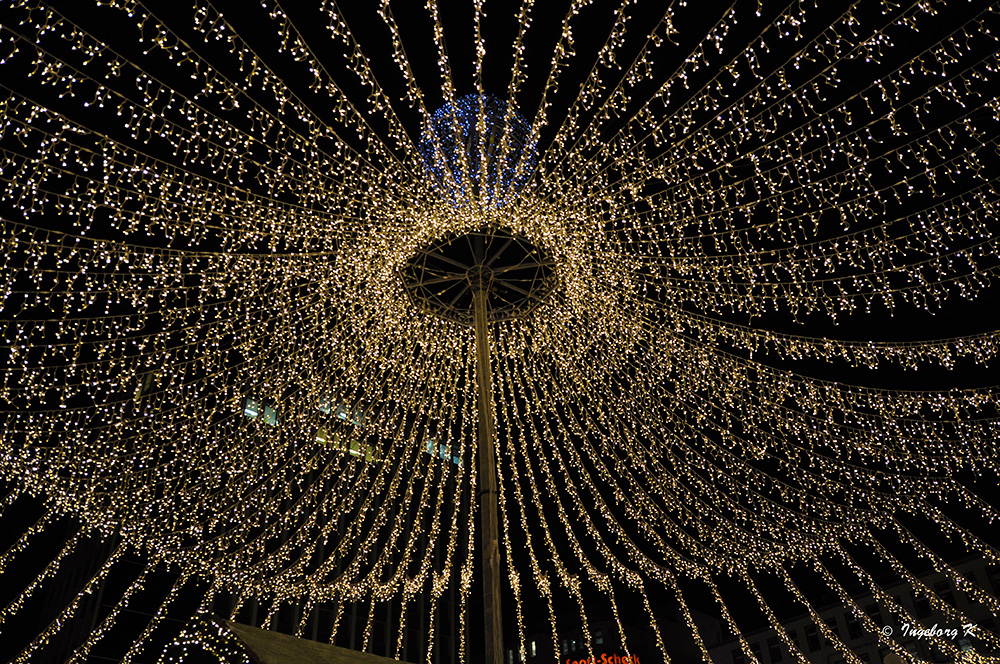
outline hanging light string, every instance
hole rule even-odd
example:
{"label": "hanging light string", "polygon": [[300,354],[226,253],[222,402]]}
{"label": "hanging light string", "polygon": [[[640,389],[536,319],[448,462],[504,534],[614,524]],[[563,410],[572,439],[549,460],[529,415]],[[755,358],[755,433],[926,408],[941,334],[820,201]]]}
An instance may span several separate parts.
{"label": "hanging light string", "polygon": [[[658,155],[645,161],[646,168],[639,172],[654,175],[676,184],[654,195],[655,200],[676,189],[694,189],[700,181],[712,182],[712,176],[726,175],[732,166],[731,160],[725,159],[717,161],[721,155],[711,153],[717,147],[737,148],[737,144],[743,144],[743,150],[737,154],[746,154],[745,142],[751,140],[763,151],[761,156],[771,156],[771,147],[779,158],[796,152],[802,138],[814,137],[809,130],[815,125],[821,125],[825,131],[818,134],[833,144],[838,144],[844,139],[839,135],[849,138],[857,133],[857,129],[844,132],[831,133],[823,123],[826,116],[835,112],[848,113],[848,103],[874,94],[874,89],[884,90],[876,84],[849,96],[821,116],[811,105],[812,116],[799,125],[779,124],[775,122],[776,114],[782,112],[789,100],[803,94],[819,81],[833,77],[837,68],[832,64],[811,78],[793,86],[783,80],[783,73],[789,65],[798,65],[809,45],[822,50],[828,44],[841,38],[834,28],[842,21],[851,26],[854,21],[847,12],[829,28],[812,39],[796,54],[774,69],[774,77],[781,79],[778,84],[787,95],[783,97],[767,94],[770,103],[755,111],[756,115],[736,115],[740,102],[753,93],[760,95],[759,86],[768,92],[770,77],[757,76],[758,84],[741,97],[734,97],[734,102],[694,130],[687,128],[680,140],[682,144],[696,140],[699,131],[706,130],[715,123],[732,123],[728,134],[716,137],[720,142],[719,147],[713,142],[699,145],[693,152],[678,151]],[[844,55],[842,59],[871,58],[872,44],[861,42]],[[931,49],[927,49],[894,71],[919,63]],[[670,120],[665,120],[643,140],[657,137],[655,131],[664,131]],[[953,39],[978,20],[974,18],[949,36]],[[699,157],[709,158],[715,165],[711,167],[701,167]],[[695,165],[694,173],[679,170],[685,162]],[[727,71],[723,69],[711,82],[718,84],[719,77]],[[639,149],[641,141],[631,149]],[[769,177],[765,182],[775,185]],[[674,162],[665,161],[671,157],[675,158]],[[846,126],[855,126],[852,121]],[[859,150],[854,153],[865,154]]]}
{"label": "hanging light string", "polygon": [[[364,115],[351,104],[337,83],[336,79],[325,66],[278,1],[274,0],[274,6],[269,9],[269,17],[280,25],[281,48],[278,52],[289,52],[297,60],[305,63],[316,79],[311,86],[315,89],[325,89],[332,98],[342,97],[353,112],[353,117],[360,118],[368,125],[365,115],[379,114],[387,120],[388,130],[397,150],[405,154],[414,154],[416,145],[406,132],[402,120],[395,114],[390,98],[376,79],[351,31],[340,16],[334,0],[324,0],[321,9],[332,23],[331,33],[351,47],[350,70],[357,73],[359,80],[371,91],[366,101],[371,105]],[[220,22],[233,32],[232,26],[225,22],[224,14],[213,8]],[[414,175],[413,165],[405,165],[397,158],[397,164]],[[381,136],[372,129],[372,138],[381,140]]]}
{"label": "hanging light string", "polygon": [[[589,157],[582,157],[584,153],[602,145],[606,148],[614,144],[623,133],[631,131],[630,126],[653,101],[664,95],[672,86],[682,82],[685,88],[688,75],[699,68],[698,59],[705,56],[704,45],[710,43],[717,46],[720,38],[728,32],[737,7],[734,3],[720,15],[690,55],[673,71],[668,75],[658,89],[624,124],[611,138],[609,142],[600,141],[598,137],[605,123],[614,121],[625,109],[631,100],[631,94],[636,86],[645,80],[643,74],[648,74],[650,65],[644,56],[649,56],[645,48],[633,62],[632,66],[608,96],[601,108],[588,125],[584,127],[571,148],[557,153],[556,149],[563,148],[563,141],[554,141],[549,152],[559,155],[552,169],[540,182],[549,186],[564,179],[555,175],[561,171],[580,175],[587,172],[581,167],[604,155],[601,147]],[[572,120],[567,125],[567,133],[577,125]],[[623,87],[625,83],[629,84],[629,91]],[[550,193],[542,189],[542,196]]]}
{"label": "hanging light string", "polygon": [[83,644],[77,647],[67,661],[70,664],[85,661],[93,648],[115,625],[122,611],[126,609],[136,593],[142,591],[147,578],[153,567],[144,567],[135,579],[126,589],[111,610],[89,634]]}
{"label": "hanging light string", "polygon": [[0,628],[6,622],[7,618],[16,614],[39,588],[43,586],[46,580],[50,579],[56,575],[65,558],[74,553],[83,535],[78,531],[71,536],[62,548],[36,577],[21,591],[19,595],[8,603],[0,612]]}
{"label": "hanging light string", "polygon": [[[608,598],[611,609],[619,628],[619,634],[622,644],[626,643],[625,635],[618,617],[618,610],[611,589],[611,585],[605,575],[596,570],[586,558],[572,530],[567,528],[566,532],[575,557],[583,566],[592,582],[597,587],[603,590]],[[578,577],[569,573],[560,563],[556,562],[556,570],[558,579],[574,599],[580,613],[581,629],[584,634],[590,634],[585,608],[585,603],[581,593],[581,584]],[[532,496],[538,519],[543,530],[545,543],[552,554],[554,563],[560,559],[541,504],[537,495],[534,491]],[[542,432],[536,429],[530,437],[533,440],[549,439],[552,435],[550,430]],[[555,503],[561,523],[567,523],[567,516],[561,505],[561,501],[557,498]],[[530,477],[535,475],[530,463],[530,456],[526,454],[522,456],[526,466],[525,471]],[[586,643],[587,648],[593,658],[592,644]],[[527,425],[530,431],[535,425],[531,420]],[[553,496],[552,489],[556,485],[548,484],[550,488],[549,494]],[[513,391],[512,386],[506,389]],[[509,379],[509,375],[503,377]]]}
{"label": "hanging light string", "polygon": [[[880,605],[884,606],[904,624],[916,625],[921,623],[908,610],[876,583],[869,573],[853,558],[844,550],[838,552],[842,560],[847,563],[855,574],[862,579]],[[896,557],[891,555],[884,547],[880,546],[874,548],[883,560],[887,561],[897,571],[903,567]],[[976,629],[976,637],[991,643],[991,647],[996,647],[997,638],[982,629]],[[946,653],[948,648],[954,648],[954,644],[938,637],[934,645]],[[914,587],[914,592],[926,596],[933,593],[920,581]],[[855,606],[855,613],[868,628],[872,627],[866,614]],[[970,624],[970,619],[949,607],[948,617],[954,618],[959,615],[963,620],[962,624]],[[828,583],[836,583],[835,579],[824,569],[824,574],[827,578]],[[973,619],[971,623],[976,624]]]}
{"label": "hanging light string", "polygon": [[134,658],[143,654],[148,646],[150,636],[160,627],[181,591],[190,581],[190,577],[182,574],[175,582],[165,596],[142,631],[128,649],[122,659],[122,664],[132,664]]}
{"label": "hanging light string", "polygon": [[24,533],[7,548],[0,557],[0,572],[2,572],[10,565],[13,560],[29,546],[36,535],[44,531],[59,515],[53,511],[47,510],[36,522],[26,529]]}
{"label": "hanging light string", "polygon": [[[954,568],[928,547],[908,529],[901,525],[898,520],[894,520],[893,526],[901,539],[909,545],[923,558],[931,562],[935,571],[941,572],[959,589],[973,597],[976,601],[988,607],[993,611],[1000,611],[1000,602],[981,589],[970,583]],[[993,550],[990,555],[984,557],[995,560],[999,557],[997,551]],[[994,646],[998,645],[994,641]]]}
{"label": "hanging light string", "polygon": [[[262,81],[273,89],[276,97],[294,110],[300,120],[308,124],[311,132],[331,139],[338,148],[350,147],[329,125],[318,118],[310,105],[297,96],[251,47],[214,7],[207,1],[195,8],[197,28],[207,42],[209,37],[226,40],[232,47],[231,52],[240,58],[241,72],[245,66],[251,69],[250,77],[243,85],[243,94],[246,95],[254,74],[259,72]],[[393,156],[380,135],[368,123],[364,114],[351,103],[348,97],[332,78],[326,78],[323,86],[331,98],[338,100],[340,109],[346,109],[349,121],[344,123],[365,143],[365,150],[353,152],[364,161],[371,153],[386,160],[378,165],[386,169],[390,163],[397,167],[401,165]],[[157,29],[172,35],[188,57],[197,52],[173,32],[140,0],[129,0],[144,11],[141,25],[151,18],[155,22]],[[290,21],[285,21],[281,48],[286,48],[290,40],[296,49],[301,50],[304,43],[301,38],[291,39],[290,31],[294,29]],[[213,77],[218,76],[218,70],[205,60],[206,70],[213,73]],[[165,48],[166,40],[154,40],[161,48]]]}
{"label": "hanging light string", "polygon": [[[654,138],[666,139],[670,135],[658,136],[671,121],[680,121],[684,136],[670,136],[679,148],[674,152],[680,164],[687,162],[699,164],[698,156],[708,157],[719,167],[729,168],[731,160],[724,157],[724,151],[714,155],[709,149],[731,149],[736,154],[746,154],[745,143],[748,139],[758,141],[757,133],[766,128],[752,121],[768,118],[767,127],[781,127],[782,132],[794,135],[795,127],[778,121],[775,113],[789,106],[786,99],[772,94],[768,88],[775,85],[815,116],[810,122],[816,123],[837,111],[837,106],[821,115],[804,94],[808,92],[816,92],[818,82],[836,80],[836,63],[854,58],[865,58],[869,61],[879,62],[884,56],[883,52],[887,46],[882,38],[871,38],[859,42],[847,53],[836,53],[836,59],[823,55],[831,64],[804,82],[793,86],[785,79],[784,72],[789,65],[797,66],[804,61],[804,54],[810,45],[822,52],[831,44],[849,43],[855,43],[837,31],[850,30],[857,22],[849,8],[826,30],[807,42],[780,66],[775,67],[773,76],[780,80],[769,83],[770,76],[763,76],[756,67],[750,67],[750,74],[758,82],[741,97],[726,94],[722,76],[729,74],[740,57],[766,47],[763,37],[773,24],[767,22],[758,36],[749,47],[724,66],[717,69],[719,73],[694,94],[688,96],[688,104],[694,104],[694,108],[688,108],[682,104],[675,113],[661,119],[643,136],[643,140]],[[708,111],[717,114],[706,119],[697,130],[689,126],[694,122],[699,105],[708,100],[713,100],[712,91],[724,98],[732,98],[733,102],[726,106],[727,115],[719,104]],[[699,130],[706,130],[716,123],[730,126],[729,133],[719,136],[713,135],[710,140],[698,146],[694,152],[680,150],[686,143],[694,141],[699,137]],[[911,30],[917,15],[933,10],[924,5],[914,5],[904,9],[898,19],[889,24]],[[753,110],[759,115],[747,116],[738,103],[755,93],[760,98],[775,99],[768,104]],[[982,14],[973,17],[943,41],[952,44],[959,36],[972,37],[974,32],[966,28],[980,27]],[[928,48],[893,72],[900,76],[906,66],[921,63],[924,57],[941,55]],[[802,3],[792,3],[800,6],[799,15],[786,17],[791,23],[808,24],[808,19],[801,9]],[[653,173],[657,170],[653,164],[665,158],[659,157],[651,165],[636,153],[635,158],[643,159],[644,167],[637,173]],[[629,157],[629,150],[635,151],[642,143],[638,142],[615,157],[620,160]],[[887,95],[883,84],[871,86],[868,90],[878,89],[880,101]],[[683,173],[674,173],[668,180],[682,182],[686,180]],[[846,101],[862,98],[867,99],[862,92],[848,97]],[[881,36],[888,26],[883,26],[872,33],[876,37]],[[660,89],[661,93],[669,89],[671,81],[667,81]],[[632,117],[636,122],[647,117],[640,113]],[[594,186],[584,181],[581,185],[592,191]],[[720,40],[721,36],[713,32],[713,40]],[[756,90],[762,85],[766,93]],[[765,136],[778,130],[765,131]],[[776,134],[775,141],[782,134]],[[794,151],[794,145],[787,146]],[[730,134],[738,134],[734,139]],[[701,156],[700,151],[708,152]],[[779,107],[781,101],[787,102]],[[605,145],[614,144],[613,140]]]}
{"label": "hanging light string", "polygon": [[780,621],[769,604],[764,598],[757,584],[751,577],[743,575],[740,580],[745,584],[750,592],[754,597],[758,606],[767,619],[768,624],[794,659],[801,664],[808,664],[809,660],[796,643],[794,639],[789,636],[788,630]]}
{"label": "hanging light string", "polygon": [[[507,104],[502,122],[503,130],[500,140],[500,151],[497,157],[498,163],[506,165],[515,160],[512,179],[516,180],[523,176],[527,180],[531,178],[525,174],[525,167],[522,163],[526,157],[536,152],[534,144],[529,142],[530,136],[526,140],[527,149],[518,154],[511,139],[515,123],[518,96],[527,77],[525,72],[526,66],[524,37],[531,21],[531,13],[535,6],[535,0],[521,0],[520,7],[517,18],[517,33],[511,46],[513,57],[510,80],[507,89]],[[485,89],[480,93],[485,95]]]}
{"label": "hanging light string", "polygon": [[[35,38],[26,37],[4,25],[4,30],[14,36],[19,44],[34,51],[36,57],[48,61],[52,67],[46,81],[52,85],[59,84],[67,95],[77,96],[74,86],[87,82],[96,93],[94,105],[100,108],[113,104],[112,97],[117,99],[116,107],[129,118],[129,136],[139,143],[140,130],[145,122],[145,144],[161,133],[171,138],[176,152],[186,155],[183,163],[228,165],[245,168],[257,164],[264,182],[274,186],[294,184],[298,178],[305,184],[315,180],[317,176],[327,179],[330,172],[341,172],[358,159],[341,149],[341,154],[324,155],[324,160],[337,170],[322,170],[303,161],[289,159],[288,147],[305,156],[315,151],[302,136],[295,134],[282,122],[257,105],[253,108],[262,115],[261,126],[278,128],[278,135],[267,140],[245,131],[162,82],[79,27],[74,25],[68,35],[61,35],[65,41],[75,42],[77,49],[93,51],[107,58],[95,57],[94,62],[104,64],[109,71],[103,78],[118,81],[125,80],[120,67],[127,66],[136,72],[136,92],[143,100],[138,102],[41,46],[42,37],[56,29],[47,21],[26,22],[34,28]],[[267,163],[259,163],[248,153],[248,159],[235,159],[236,155],[231,147],[246,143],[270,155]],[[203,117],[209,138],[203,138],[184,124]],[[301,187],[297,192],[308,196],[325,191],[326,187],[316,188]],[[243,94],[236,85],[224,80],[229,94],[238,97]],[[171,120],[164,114],[173,111],[175,103],[182,121]],[[197,58],[195,51],[185,50],[185,59]],[[150,105],[157,102],[165,104],[160,111]],[[67,19],[60,17],[59,24],[65,24]],[[181,145],[188,146],[187,150],[179,150]],[[94,131],[85,126],[86,133]],[[276,162],[280,167],[269,166]]]}
{"label": "hanging light string", "polygon": [[[566,158],[585,140],[594,140],[594,134],[588,131],[580,132],[579,123],[582,114],[596,108],[595,115],[588,129],[598,126],[598,121],[609,121],[612,114],[604,115],[605,111],[617,112],[628,104],[629,97],[624,86],[626,82],[632,90],[641,81],[649,79],[652,75],[653,55],[668,43],[675,44],[673,38],[677,31],[673,24],[674,3],[667,4],[662,15],[645,37],[645,41],[629,65],[622,67],[618,60],[622,53],[629,27],[629,21],[636,17],[628,12],[629,3],[623,3],[615,12],[615,19],[608,37],[598,53],[578,95],[573,101],[546,151],[546,155],[558,155],[560,159],[547,173],[543,180],[548,180]],[[601,75],[601,69],[616,69],[621,72],[616,85],[608,92],[598,108],[597,102],[609,87]],[[572,136],[579,131],[578,139],[570,146],[566,146]]]}
{"label": "hanging light string", "polygon": [[[997,603],[896,519],[911,514],[990,561],[1000,558],[981,534],[956,522],[941,505],[955,503],[989,520],[997,513],[962,478],[996,475],[996,386],[975,386],[956,370],[997,356],[997,334],[973,326],[950,338],[896,342],[877,329],[860,342],[852,322],[871,310],[948,311],[953,298],[983,295],[995,273],[996,100],[989,90],[997,68],[995,12],[984,2],[827,10],[798,2],[714,8],[698,21],[687,4],[611,6],[574,94],[564,95],[570,70],[584,58],[577,26],[603,3],[575,0],[561,19],[552,54],[533,54],[536,6],[527,0],[516,9],[507,95],[491,97],[489,66],[493,51],[485,3],[475,2],[464,32],[446,30],[436,1],[422,8],[433,30],[424,41],[438,76],[420,81],[407,26],[383,1],[370,13],[388,29],[386,44],[353,31],[337,3],[325,0],[314,15],[336,45],[330,50],[279,0],[246,9],[264,21],[274,52],[255,46],[222,2],[196,2],[188,27],[137,2],[105,3],[130,31],[106,44],[96,20],[84,26],[35,0],[4,9],[0,45],[6,99],[1,102],[3,297],[1,469],[26,493],[46,497],[50,511],[0,558],[6,566],[65,514],[80,519],[84,533],[120,537],[150,558],[95,631],[72,648],[81,661],[114,629],[159,563],[208,580],[202,612],[226,591],[238,596],[231,617],[255,599],[267,623],[296,606],[299,635],[324,605],[336,606],[331,641],[343,634],[346,602],[376,606],[358,626],[364,648],[376,642],[376,613],[402,599],[393,647],[398,658],[414,618],[407,604],[456,594],[460,662],[466,660],[467,610],[475,570],[476,392],[473,331],[418,312],[401,285],[400,271],[417,252],[444,237],[508,228],[551,257],[552,293],[528,317],[493,324],[501,527],[519,650],[526,657],[526,596],[544,597],[555,650],[569,625],[557,608],[568,599],[585,634],[595,619],[589,597],[598,595],[626,645],[622,602],[635,596],[659,637],[656,590],[672,593],[704,659],[709,654],[677,578],[708,590],[749,661],[756,662],[721,578],[740,581],[795,660],[805,657],[781,627],[761,577],[777,577],[846,660],[858,663],[810,605],[806,572],[833,590],[869,632],[876,627],[847,589],[859,579],[891,616],[912,618],[846,550],[865,545],[949,620],[965,620],[877,542],[886,531],[990,611]],[[79,534],[0,613],[9,622],[72,555]],[[921,392],[880,372],[892,367],[955,369],[945,384]],[[761,320],[811,321],[846,322],[843,338],[766,328]],[[53,640],[81,610],[78,596],[22,652],[21,662]],[[158,635],[182,585],[175,585],[129,652],[132,659]],[[229,652],[214,627],[194,629],[176,644]],[[455,44],[472,45],[471,80],[456,80]],[[432,657],[447,635],[434,619],[421,656]],[[126,57],[128,34],[142,38],[143,55]],[[106,579],[120,548],[86,587]]]}
{"label": "hanging light string", "polygon": [[125,552],[127,546],[121,545],[113,549],[96,573],[85,583],[83,588],[58,615],[56,619],[49,623],[12,661],[21,664],[29,662],[34,652],[45,647],[58,632],[73,616],[78,609],[82,600],[96,590],[98,586],[108,575],[116,563]]}

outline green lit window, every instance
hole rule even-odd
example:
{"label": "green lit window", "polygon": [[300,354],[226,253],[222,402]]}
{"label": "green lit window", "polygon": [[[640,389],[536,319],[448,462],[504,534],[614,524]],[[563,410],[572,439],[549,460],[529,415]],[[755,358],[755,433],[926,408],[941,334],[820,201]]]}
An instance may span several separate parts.
{"label": "green lit window", "polygon": [[244,415],[252,419],[257,417],[260,410],[260,406],[259,402],[252,398],[247,398],[245,403],[244,410]]}
{"label": "green lit window", "polygon": [[271,426],[277,426],[278,420],[277,411],[273,407],[269,406],[265,406],[263,413],[263,419],[265,423]]}
{"label": "green lit window", "polygon": [[153,372],[147,372],[138,382],[134,396],[134,399],[137,400],[144,395],[149,392],[152,386],[153,376]]}
{"label": "green lit window", "polygon": [[243,415],[251,419],[255,419],[260,416],[266,424],[273,426],[277,426],[278,422],[278,415],[277,411],[274,407],[266,405],[260,400],[254,397],[248,397],[244,403]]}
{"label": "green lit window", "polygon": [[460,457],[456,455],[452,456],[448,445],[436,443],[434,439],[428,439],[425,444],[425,452],[446,461],[449,461],[458,466],[462,466],[462,461]]}

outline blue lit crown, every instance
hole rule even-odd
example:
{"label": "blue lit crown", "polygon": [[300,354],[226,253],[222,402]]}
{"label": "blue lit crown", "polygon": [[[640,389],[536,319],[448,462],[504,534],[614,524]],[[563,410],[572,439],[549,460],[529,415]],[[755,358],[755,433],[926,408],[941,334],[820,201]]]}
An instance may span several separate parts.
{"label": "blue lit crown", "polygon": [[[537,144],[528,145],[531,125],[505,102],[492,96],[472,94],[460,98],[436,111],[422,133],[420,148],[426,167],[446,198],[457,207],[476,197],[484,204],[501,207],[509,203],[520,192],[537,163]],[[468,168],[468,182],[473,191],[467,193],[463,171]],[[481,112],[486,127],[481,137],[479,130],[479,120]],[[507,150],[502,150],[505,130],[507,135]]]}

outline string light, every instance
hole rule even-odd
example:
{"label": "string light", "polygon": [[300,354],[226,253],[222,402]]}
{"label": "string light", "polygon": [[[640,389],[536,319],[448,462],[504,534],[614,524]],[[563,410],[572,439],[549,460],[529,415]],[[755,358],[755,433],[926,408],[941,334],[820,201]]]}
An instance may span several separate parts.
{"label": "string light", "polygon": [[[408,297],[399,273],[416,253],[446,238],[499,228],[545,251],[555,287],[529,315],[492,326],[502,540],[521,657],[525,657],[525,602],[540,596],[559,652],[558,593],[574,599],[586,632],[588,592],[601,593],[626,645],[619,607],[624,590],[638,594],[655,630],[654,590],[673,595],[705,661],[710,657],[679,578],[702,584],[751,663],[758,661],[718,586],[720,576],[739,577],[793,658],[805,662],[755,578],[773,573],[849,662],[859,661],[825,623],[790,570],[804,561],[870,631],[877,631],[827,562],[842,562],[892,616],[913,620],[847,549],[860,542],[951,620],[967,619],[924,586],[875,534],[884,529],[993,612],[997,601],[963,577],[898,520],[915,514],[995,563],[1000,554],[938,506],[951,499],[992,521],[997,511],[959,479],[962,473],[996,476],[998,388],[947,384],[935,390],[900,389],[881,369],[953,369],[996,361],[1000,338],[994,329],[919,340],[834,333],[873,312],[902,311],[916,319],[978,296],[996,277],[998,15],[992,2],[854,3],[838,11],[802,0],[723,8],[707,19],[682,0],[656,9],[631,0],[610,8],[598,43],[584,27],[607,3],[572,0],[548,54],[533,53],[537,3],[521,2],[511,45],[490,42],[484,1],[473,2],[470,32],[446,31],[438,1],[420,8],[434,28],[421,45],[384,0],[373,9],[389,41],[351,30],[352,14],[325,0],[310,15],[267,0],[254,10],[273,35],[249,35],[231,11],[197,0],[186,23],[147,0],[99,0],[91,17],[34,0],[6,2],[0,16],[3,359],[0,472],[16,483],[4,506],[24,495],[44,497],[49,511],[0,557],[0,571],[63,514],[77,518],[83,528],[0,615],[1,625],[44,587],[83,537],[117,535],[123,541],[86,585],[89,593],[133,547],[151,561],[70,660],[81,661],[110,630],[156,564],[177,568],[183,575],[125,657],[138,657],[189,579],[211,579],[203,611],[223,589],[248,598],[304,607],[296,633],[324,602],[337,603],[336,634],[345,602],[438,599],[457,582],[460,660],[467,660],[467,605],[474,576],[476,381],[473,330],[420,312]],[[178,636],[174,646],[237,656],[215,624]],[[23,650],[19,662],[45,647],[79,608],[82,593]],[[472,43],[472,82],[460,80],[447,43]],[[492,86],[489,55],[502,47],[512,66],[506,86]],[[302,29],[304,20],[322,21],[328,43]],[[399,657],[408,623],[403,608],[393,649]],[[913,661],[897,640],[881,635],[878,642]],[[424,657],[442,647],[432,622]],[[932,637],[934,647],[958,657],[954,643]],[[996,648],[997,638],[979,629],[978,641]]]}

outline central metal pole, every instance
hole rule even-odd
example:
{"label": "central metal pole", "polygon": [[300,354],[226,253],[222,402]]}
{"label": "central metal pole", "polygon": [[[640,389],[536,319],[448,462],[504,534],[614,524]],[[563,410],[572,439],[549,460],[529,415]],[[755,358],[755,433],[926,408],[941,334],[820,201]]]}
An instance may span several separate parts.
{"label": "central metal pole", "polygon": [[479,438],[478,443],[479,481],[484,598],[485,664],[503,664],[502,621],[498,524],[497,507],[499,499],[495,463],[495,445],[494,410],[491,381],[490,345],[488,321],[488,284],[481,279],[473,287],[477,361],[476,365],[478,392]]}

